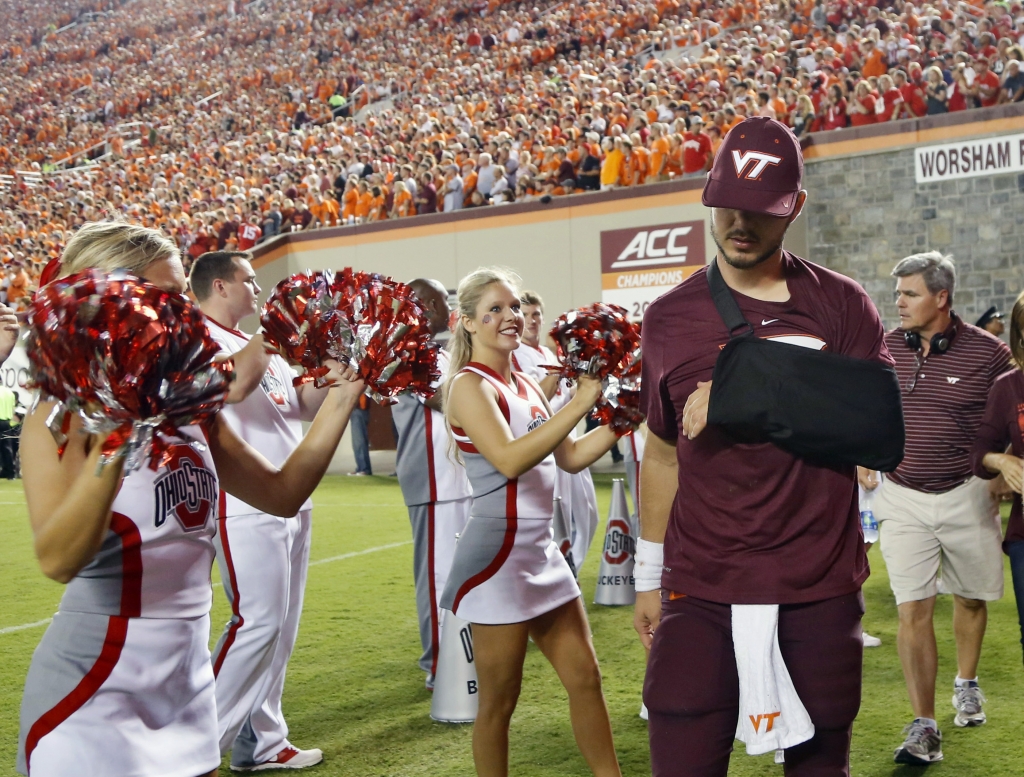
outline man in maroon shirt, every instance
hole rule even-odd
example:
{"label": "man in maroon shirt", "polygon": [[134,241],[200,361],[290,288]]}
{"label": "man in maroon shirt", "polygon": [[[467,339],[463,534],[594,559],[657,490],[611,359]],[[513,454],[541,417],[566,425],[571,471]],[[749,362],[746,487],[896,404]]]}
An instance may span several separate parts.
{"label": "man in maroon shirt", "polygon": [[[933,251],[904,258],[894,267],[900,326],[886,335],[886,344],[894,359],[902,393],[906,434],[905,458],[878,488],[873,510],[879,523],[881,548],[899,612],[898,649],[915,718],[907,727],[905,740],[895,753],[896,763],[927,764],[942,760],[941,735],[935,716],[935,690],[938,660],[933,617],[940,562],[943,582],[953,595],[958,674],[954,683],[955,724],[959,727],[982,725],[986,719],[977,671],[987,619],[986,602],[1002,598],[1004,570],[1000,551],[1001,529],[997,507],[985,482],[973,477],[971,455],[988,396],[997,378],[1011,367],[1011,351],[1001,340],[959,318],[952,310],[956,271],[951,259]],[[873,472],[860,471],[861,483],[869,491],[879,486]]]}
{"label": "man in maroon shirt", "polygon": [[[707,420],[712,374],[718,354],[729,339],[702,270],[651,304],[645,316],[642,404],[650,432],[641,471],[641,538],[637,552],[635,625],[650,655],[643,697],[650,714],[649,729],[653,777],[725,777],[734,737],[751,726],[758,735],[779,710],[740,716],[740,684],[733,645],[732,605],[778,605],[778,642],[793,685],[815,728],[812,738],[785,749],[786,775],[847,775],[852,725],[860,704],[862,585],[869,573],[860,526],[856,476],[853,466],[823,467],[796,457],[771,444],[739,444]],[[855,282],[783,250],[784,234],[803,206],[801,146],[788,128],[769,118],[756,116],[734,127],[724,142],[704,189],[703,204],[712,207],[712,234],[718,247],[715,263],[756,335],[847,356],[890,363],[878,314],[866,293]]]}
{"label": "man in maroon shirt", "polygon": [[1024,488],[1024,381],[1024,294],[1017,299],[1013,308],[1010,321],[1010,343],[1016,369],[1012,369],[997,379],[989,396],[981,425],[972,450],[973,471],[976,476],[987,479],[1002,475],[1008,488],[1013,494],[1013,500],[1002,548],[1009,558],[1021,633],[1021,642],[1024,647],[1024,515],[1021,493]]}
{"label": "man in maroon shirt", "polygon": [[437,212],[437,191],[433,181],[433,175],[429,172],[425,172],[422,177],[418,194],[415,198],[418,214],[425,214]]}

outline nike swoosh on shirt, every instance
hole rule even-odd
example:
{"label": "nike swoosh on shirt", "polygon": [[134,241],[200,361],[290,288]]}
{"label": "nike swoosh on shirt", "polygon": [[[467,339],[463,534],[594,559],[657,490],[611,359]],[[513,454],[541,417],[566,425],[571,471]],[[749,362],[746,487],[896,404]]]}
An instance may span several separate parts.
{"label": "nike swoosh on shirt", "polygon": [[779,319],[771,319],[769,320],[762,320],[762,321],[761,325],[764,326],[779,321]]}

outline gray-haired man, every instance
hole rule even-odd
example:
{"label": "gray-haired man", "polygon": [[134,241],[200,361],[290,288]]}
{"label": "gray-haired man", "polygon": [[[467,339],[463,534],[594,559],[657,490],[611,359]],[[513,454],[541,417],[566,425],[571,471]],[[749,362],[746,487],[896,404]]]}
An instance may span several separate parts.
{"label": "gray-haired man", "polygon": [[935,717],[937,653],[933,622],[937,578],[941,564],[943,581],[953,595],[958,674],[954,684],[954,723],[960,727],[982,725],[986,719],[976,673],[987,620],[987,601],[998,600],[1004,591],[999,514],[985,482],[972,476],[970,453],[993,381],[1011,366],[1011,351],[1001,340],[959,318],[952,309],[955,286],[955,267],[950,257],[933,252],[910,256],[898,262],[893,271],[900,325],[885,337],[900,380],[906,427],[906,456],[880,487],[875,473],[860,469],[861,486],[879,491],[873,509],[879,521],[881,546],[899,611],[898,649],[915,718],[905,729],[906,741],[894,752],[897,763],[928,764],[942,759],[941,736]]}

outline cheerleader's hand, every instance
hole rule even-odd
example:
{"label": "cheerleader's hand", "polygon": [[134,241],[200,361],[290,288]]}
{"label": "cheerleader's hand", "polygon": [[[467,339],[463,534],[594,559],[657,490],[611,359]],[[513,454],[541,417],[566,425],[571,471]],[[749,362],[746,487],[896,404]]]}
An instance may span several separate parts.
{"label": "cheerleader's hand", "polygon": [[331,388],[339,389],[346,395],[357,396],[365,392],[365,382],[359,378],[358,373],[352,366],[329,358],[323,363],[329,370],[324,379],[331,381]]}
{"label": "cheerleader's hand", "polygon": [[592,408],[602,396],[602,381],[593,377],[586,375],[581,375],[577,381],[575,398],[585,403],[588,408]]}

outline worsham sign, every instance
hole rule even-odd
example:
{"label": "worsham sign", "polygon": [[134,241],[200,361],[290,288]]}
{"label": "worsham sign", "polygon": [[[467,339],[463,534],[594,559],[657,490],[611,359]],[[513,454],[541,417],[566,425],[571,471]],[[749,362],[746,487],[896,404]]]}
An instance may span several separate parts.
{"label": "worsham sign", "polygon": [[1024,172],[1024,133],[920,147],[915,149],[915,178],[917,184],[1018,172]]}

